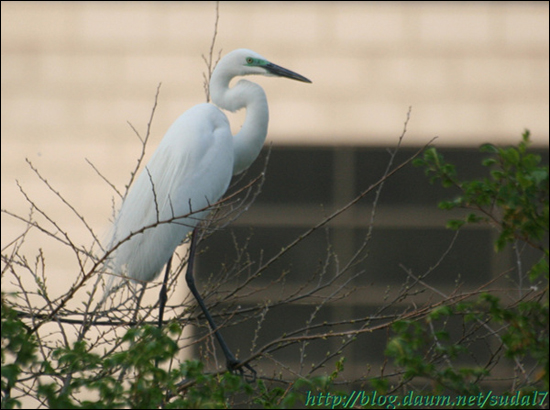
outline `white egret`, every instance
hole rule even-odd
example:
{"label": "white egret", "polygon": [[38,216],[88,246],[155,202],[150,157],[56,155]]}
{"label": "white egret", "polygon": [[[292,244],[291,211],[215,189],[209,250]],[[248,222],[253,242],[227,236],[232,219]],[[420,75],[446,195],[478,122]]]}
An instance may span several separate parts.
{"label": "white egret", "polygon": [[[120,209],[112,228],[108,249],[112,250],[108,264],[114,274],[109,280],[104,294],[109,295],[115,277],[123,277],[142,282],[153,281],[166,263],[166,274],[160,297],[159,325],[162,325],[162,313],[166,299],[166,284],[172,256],[176,248],[208,213],[207,208],[219,200],[227,190],[232,176],[246,170],[254,161],[262,148],[267,133],[269,112],[265,91],[255,83],[242,79],[230,89],[229,84],[235,76],[258,75],[284,77],[304,82],[311,83],[307,78],[271,63],[259,54],[247,49],[239,49],[229,53],[220,60],[213,72],[210,81],[210,91],[213,104],[205,103],[195,106],[184,113],[172,124],[145,168],[132,186]],[[238,363],[219,334],[215,324],[195,286],[193,277],[194,237],[193,232],[186,276],[186,281],[207,319],[226,356],[228,369],[233,371]],[[232,136],[228,119],[220,108],[234,112],[246,107],[246,118],[240,132]]]}

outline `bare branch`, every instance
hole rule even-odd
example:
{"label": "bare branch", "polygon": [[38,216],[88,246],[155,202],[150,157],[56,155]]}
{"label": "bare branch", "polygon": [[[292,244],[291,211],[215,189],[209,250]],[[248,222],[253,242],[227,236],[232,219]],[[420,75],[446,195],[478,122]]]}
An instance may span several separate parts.
{"label": "bare branch", "polygon": [[216,1],[216,17],[214,27],[214,31],[213,36],[211,42],[208,58],[202,55],[203,60],[205,63],[207,69],[207,73],[203,73],[203,84],[205,92],[206,98],[206,102],[210,102],[210,81],[213,70],[215,66],[219,61],[221,57],[221,48],[218,54],[217,60],[214,63],[213,58],[214,48],[218,31],[219,15],[219,1]]}
{"label": "bare branch", "polygon": [[113,183],[110,182],[107,177],[104,176],[91,161],[86,158],[85,157],[86,162],[90,165],[97,174],[102,179],[114,190],[119,197],[119,198],[123,198],[123,196]]}
{"label": "bare branch", "polygon": [[153,105],[147,127],[145,138],[142,138],[137,130],[130,124],[131,127],[134,131],[140,140],[142,144],[142,148],[140,153],[135,167],[131,174],[130,180],[126,186],[125,192],[123,196],[123,200],[125,198],[134,180],[143,161],[145,154],[151,131],[151,128],[155,112],[158,103],[158,99],[162,83],[158,83]]}

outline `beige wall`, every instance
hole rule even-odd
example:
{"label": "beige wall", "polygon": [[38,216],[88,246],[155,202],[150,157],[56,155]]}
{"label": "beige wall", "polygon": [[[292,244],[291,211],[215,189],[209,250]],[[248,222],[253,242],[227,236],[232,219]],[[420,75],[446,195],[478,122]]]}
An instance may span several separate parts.
{"label": "beige wall", "polygon": [[[409,105],[414,107],[406,143],[422,144],[437,134],[440,145],[478,145],[483,142],[514,143],[524,128],[529,127],[537,144],[548,145],[549,129],[548,3],[446,3],[322,2],[276,3],[221,3],[217,48],[226,52],[239,47],[251,48],[273,61],[313,79],[312,85],[274,79],[257,79],[266,90],[270,104],[271,121],[268,141],[287,144],[332,144],[393,145],[400,132]],[[24,160],[28,157],[60,192],[81,212],[100,236],[108,229],[112,193],[85,161],[86,157],[122,188],[141,148],[126,120],[144,134],[158,82],[163,82],[153,128],[150,156],[168,126],[182,111],[204,100],[201,54],[208,52],[215,18],[215,3],[131,3],[107,2],[91,3],[1,2],[2,82],[1,130],[2,134],[2,207],[25,215],[27,207],[14,182],[17,178],[37,203],[80,243],[90,243],[90,236],[70,211],[35,178]],[[72,278],[75,274],[75,260],[64,254],[65,250],[37,234],[29,238],[29,255],[35,254],[38,246],[46,248],[50,271]],[[2,247],[13,239],[23,226],[2,215]],[[66,290],[62,282],[56,292]]]}

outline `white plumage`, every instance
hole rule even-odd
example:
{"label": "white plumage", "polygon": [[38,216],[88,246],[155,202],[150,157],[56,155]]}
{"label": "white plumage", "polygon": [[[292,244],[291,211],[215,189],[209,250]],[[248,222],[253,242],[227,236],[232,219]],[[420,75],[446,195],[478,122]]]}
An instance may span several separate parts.
{"label": "white plumage", "polygon": [[[240,49],[227,54],[218,64],[212,74],[210,88],[213,104],[206,103],[195,106],[184,113],[172,124],[150,160],[129,191],[112,226],[107,249],[117,248],[109,255],[107,266],[114,273],[108,282],[105,295],[108,295],[116,277],[126,277],[140,281],[153,281],[175,250],[208,212],[204,211],[188,215],[218,201],[226,191],[232,176],[247,169],[257,157],[266,138],[269,116],[267,101],[264,91],[259,85],[242,79],[234,87],[229,88],[230,80],[236,76],[252,75],[281,76],[305,82],[311,82],[304,77],[269,62],[260,55],[250,50]],[[232,136],[228,119],[218,107],[232,111],[247,108],[246,119],[240,132]]]}

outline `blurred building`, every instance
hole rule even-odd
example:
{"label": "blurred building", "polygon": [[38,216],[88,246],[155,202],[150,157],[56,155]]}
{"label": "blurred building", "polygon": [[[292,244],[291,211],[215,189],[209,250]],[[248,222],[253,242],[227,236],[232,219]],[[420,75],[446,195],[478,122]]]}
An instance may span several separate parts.
{"label": "blurred building", "polygon": [[[411,116],[396,164],[432,139],[468,179],[483,173],[477,148],[481,143],[516,144],[525,128],[531,129],[534,145],[547,158],[549,131],[549,11],[547,2],[478,2],[456,3],[412,2],[221,2],[214,58],[241,46],[255,50],[272,61],[312,79],[312,85],[274,79],[256,78],[266,91],[270,106],[270,129],[267,140],[272,147],[264,185],[254,205],[229,228],[208,239],[209,254],[199,262],[205,277],[219,270],[220,262],[233,259],[232,231],[241,243],[251,236],[250,255],[268,258],[336,208],[345,204],[381,177],[390,158],[386,148],[395,148],[411,106]],[[142,147],[127,121],[145,136],[158,83],[162,83],[151,129],[148,159],[172,121],[187,108],[204,101],[203,76],[216,16],[214,2],[98,2],[1,2],[2,85],[2,207],[26,216],[29,206],[13,180],[18,180],[31,197],[80,244],[93,241],[83,224],[40,181],[25,162],[27,157],[42,174],[84,217],[100,238],[108,230],[115,194],[85,160],[90,161],[122,191]],[[453,234],[445,229],[446,214],[436,210],[436,202],[449,193],[429,186],[421,170],[410,167],[387,182],[381,193],[367,259],[357,269],[365,272],[353,280],[362,290],[318,314],[324,320],[335,320],[342,315],[362,317],[383,303],[387,287],[399,287],[406,277],[404,267],[420,275],[436,263],[450,244]],[[374,193],[290,254],[262,279],[265,287],[284,270],[288,270],[287,286],[298,286],[326,256],[328,243],[344,264],[362,244],[369,228]],[[492,253],[493,232],[487,229],[468,229],[460,235],[451,254],[442,262],[431,283],[446,293],[452,291],[457,280],[472,289],[500,271],[509,254],[495,258]],[[75,275],[75,260],[67,257],[64,248],[32,232],[26,244],[30,256],[43,247],[55,296],[64,293]],[[280,320],[295,328],[312,314],[308,305],[285,306],[271,320],[266,337],[281,333]],[[384,336],[366,338],[367,350],[353,347],[352,360],[376,363],[384,348]],[[10,242],[24,229],[22,223],[2,214],[2,246]],[[231,115],[233,129],[238,131],[243,115]],[[261,159],[248,174],[253,177],[263,170]],[[252,298],[239,302],[254,305],[262,301]],[[254,332],[254,325],[241,331]]]}

